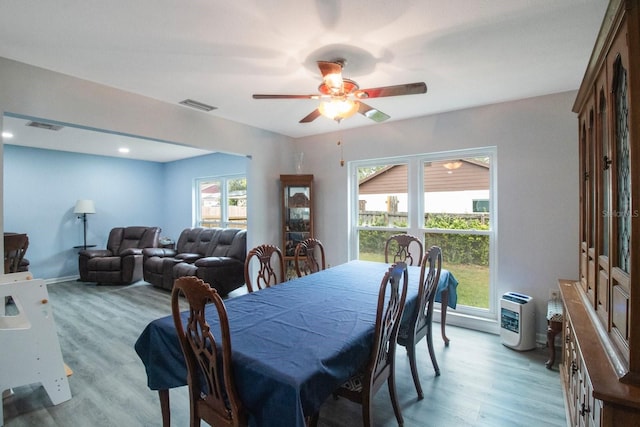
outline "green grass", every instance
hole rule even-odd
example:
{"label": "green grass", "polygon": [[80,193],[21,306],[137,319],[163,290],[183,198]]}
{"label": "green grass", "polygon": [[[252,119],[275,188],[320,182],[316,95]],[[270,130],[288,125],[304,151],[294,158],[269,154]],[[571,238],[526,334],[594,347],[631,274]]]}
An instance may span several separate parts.
{"label": "green grass", "polygon": [[[445,263],[443,267],[451,272],[458,281],[457,293],[458,295],[458,304],[468,306],[487,309],[489,308],[489,266],[482,266],[466,264],[449,264]],[[360,253],[359,259],[369,261],[384,262],[384,255],[371,253]]]}

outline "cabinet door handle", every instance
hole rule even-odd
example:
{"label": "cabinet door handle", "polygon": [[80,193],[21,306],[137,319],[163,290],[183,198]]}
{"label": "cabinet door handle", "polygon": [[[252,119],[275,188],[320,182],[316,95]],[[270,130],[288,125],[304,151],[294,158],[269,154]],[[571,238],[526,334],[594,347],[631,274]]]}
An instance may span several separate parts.
{"label": "cabinet door handle", "polygon": [[605,155],[603,158],[603,170],[608,170],[611,164],[612,164],[612,160]]}
{"label": "cabinet door handle", "polygon": [[590,412],[590,409],[587,407],[586,407],[585,403],[582,403],[581,406],[580,415],[583,416],[584,416]]}
{"label": "cabinet door handle", "polygon": [[572,375],[576,373],[578,370],[578,369],[577,365],[575,361],[572,361],[571,366]]}

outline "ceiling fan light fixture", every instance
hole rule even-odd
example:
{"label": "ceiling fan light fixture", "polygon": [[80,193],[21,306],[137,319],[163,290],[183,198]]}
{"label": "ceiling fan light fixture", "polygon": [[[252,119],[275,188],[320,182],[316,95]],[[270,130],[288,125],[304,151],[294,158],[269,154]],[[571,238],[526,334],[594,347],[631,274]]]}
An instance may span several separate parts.
{"label": "ceiling fan light fixture", "polygon": [[358,103],[348,99],[331,99],[333,100],[321,102],[318,109],[323,116],[333,120],[341,120],[353,116],[359,109]]}
{"label": "ceiling fan light fixture", "polygon": [[341,73],[331,73],[324,76],[323,80],[325,85],[329,88],[332,93],[339,93],[343,91],[343,81]]}

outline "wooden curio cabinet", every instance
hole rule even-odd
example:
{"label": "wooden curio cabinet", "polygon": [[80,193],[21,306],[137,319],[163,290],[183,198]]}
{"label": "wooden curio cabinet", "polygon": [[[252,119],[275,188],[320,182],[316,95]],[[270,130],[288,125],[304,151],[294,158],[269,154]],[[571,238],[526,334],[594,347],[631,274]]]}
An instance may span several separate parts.
{"label": "wooden curio cabinet", "polygon": [[578,115],[578,129],[580,189],[579,281],[560,280],[560,288],[565,310],[564,321],[563,362],[561,372],[571,426],[640,426],[640,20],[640,0],[611,0],[608,8],[573,109]]}
{"label": "wooden curio cabinet", "polygon": [[282,224],[282,250],[286,262],[294,260],[295,247],[299,242],[308,238],[314,237],[314,223],[313,216],[314,212],[313,197],[313,175],[299,174],[301,175],[280,175],[281,186]]}

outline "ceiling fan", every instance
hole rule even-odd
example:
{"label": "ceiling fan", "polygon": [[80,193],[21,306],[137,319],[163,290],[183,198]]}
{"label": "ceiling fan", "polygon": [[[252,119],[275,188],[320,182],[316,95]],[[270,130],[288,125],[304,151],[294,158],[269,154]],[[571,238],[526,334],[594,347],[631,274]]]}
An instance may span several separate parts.
{"label": "ceiling fan", "polygon": [[313,99],[322,100],[318,108],[300,120],[300,123],[312,122],[321,115],[339,122],[343,119],[350,117],[357,112],[377,122],[381,122],[391,118],[387,114],[366,104],[361,100],[375,98],[427,93],[426,83],[422,82],[366,89],[360,89],[358,84],[353,80],[342,77],[342,71],[346,63],[345,59],[339,59],[334,61],[316,61],[324,80],[318,87],[319,94],[303,95],[280,95],[254,94],[253,99]]}

